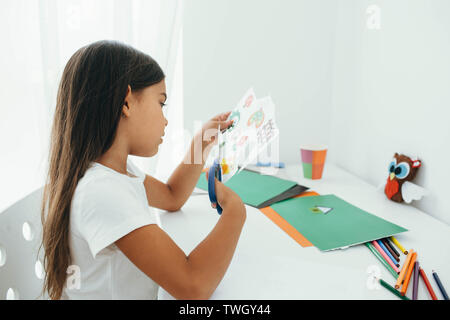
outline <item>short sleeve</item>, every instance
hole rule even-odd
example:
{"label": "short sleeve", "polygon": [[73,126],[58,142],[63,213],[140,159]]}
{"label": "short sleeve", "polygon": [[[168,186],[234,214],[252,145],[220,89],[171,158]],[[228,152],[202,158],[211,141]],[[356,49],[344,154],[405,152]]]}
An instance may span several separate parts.
{"label": "short sleeve", "polygon": [[156,219],[147,206],[142,203],[139,191],[136,186],[121,179],[114,177],[103,177],[103,178],[93,181],[86,185],[81,196],[81,201],[75,219],[77,228],[79,233],[88,243],[92,256],[95,258],[100,251],[134,230],[146,225],[153,224],[157,224]]}

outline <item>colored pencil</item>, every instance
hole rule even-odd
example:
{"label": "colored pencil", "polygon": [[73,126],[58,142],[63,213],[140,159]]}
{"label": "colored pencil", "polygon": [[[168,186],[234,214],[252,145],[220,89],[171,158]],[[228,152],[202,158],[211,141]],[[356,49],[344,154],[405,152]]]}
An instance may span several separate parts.
{"label": "colored pencil", "polygon": [[398,262],[400,261],[399,254],[393,251],[389,244],[389,242],[385,239],[381,239],[381,241],[388,250],[394,259]]}
{"label": "colored pencil", "polygon": [[399,273],[400,271],[397,267],[392,261],[386,254],[383,249],[379,246],[378,242],[374,241],[372,241],[372,243],[374,246],[379,252],[382,256],[394,270],[395,272]]}
{"label": "colored pencil", "polygon": [[422,277],[422,278],[424,281],[428,291],[430,293],[432,300],[438,300],[437,296],[436,296],[432,287],[423,269],[419,267],[419,272]]}
{"label": "colored pencil", "polygon": [[394,277],[395,278],[397,279],[398,275],[395,271],[386,261],[379,253],[375,248],[370,242],[366,242],[365,244],[369,249],[376,257],[388,270]]}
{"label": "colored pencil", "polygon": [[377,242],[381,248],[386,254],[396,267],[397,267],[401,266],[397,263],[397,261],[392,255],[386,247],[381,240],[377,240]]}
{"label": "colored pencil", "polygon": [[407,256],[402,268],[398,277],[395,285],[395,289],[401,288],[400,287],[400,286],[403,280],[407,270],[413,251],[414,250],[410,250],[409,254]]}
{"label": "colored pencil", "polygon": [[394,246],[391,242],[389,238],[384,238],[384,240],[386,243],[394,253],[397,257],[400,257],[400,253],[396,250]]}
{"label": "colored pencil", "polygon": [[435,280],[438,285],[439,288],[445,300],[449,300],[449,298],[445,289],[439,277],[435,271],[433,269],[432,273]]}
{"label": "colored pencil", "polygon": [[417,300],[418,296],[418,292],[419,274],[419,261],[416,260],[414,267],[413,282],[413,291],[412,300]]}
{"label": "colored pencil", "polygon": [[406,255],[408,254],[408,251],[404,249],[404,248],[398,241],[395,237],[391,236],[391,239],[394,244]]}
{"label": "colored pencil", "polygon": [[404,296],[403,296],[394,288],[387,283],[382,279],[379,279],[380,284],[391,292],[395,295],[401,299],[406,300],[411,300],[408,297]]}
{"label": "colored pencil", "polygon": [[409,264],[407,272],[405,276],[404,282],[400,291],[401,294],[404,295],[406,294],[413,270],[415,261],[416,261],[417,256],[417,252],[414,252],[411,258],[411,260]]}

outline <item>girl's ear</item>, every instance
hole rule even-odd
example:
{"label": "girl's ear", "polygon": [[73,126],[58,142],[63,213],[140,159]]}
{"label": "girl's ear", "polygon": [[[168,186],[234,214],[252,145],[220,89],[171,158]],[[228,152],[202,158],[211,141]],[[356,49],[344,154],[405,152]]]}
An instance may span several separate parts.
{"label": "girl's ear", "polygon": [[123,117],[128,117],[132,114],[130,114],[130,109],[128,105],[128,103],[126,100],[123,106],[122,111],[121,117],[122,116]]}
{"label": "girl's ear", "polygon": [[122,117],[129,117],[130,115],[130,107],[128,103],[128,101],[132,100],[133,101],[132,99],[134,99],[132,96],[132,92],[131,87],[132,86],[128,85],[127,90],[126,97],[125,95],[124,102],[125,100],[122,110]]}

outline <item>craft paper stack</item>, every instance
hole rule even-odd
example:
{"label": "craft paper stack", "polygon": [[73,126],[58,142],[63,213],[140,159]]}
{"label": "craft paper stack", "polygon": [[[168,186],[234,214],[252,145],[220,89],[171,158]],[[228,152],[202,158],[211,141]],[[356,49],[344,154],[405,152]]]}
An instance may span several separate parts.
{"label": "craft paper stack", "polygon": [[[327,251],[350,246],[386,237],[407,231],[406,229],[376,216],[353,205],[334,195],[320,195],[314,192],[306,191],[308,188],[291,181],[243,170],[225,184],[238,194],[246,205],[250,205],[257,208],[293,239],[303,247],[314,246],[323,251]],[[203,172],[197,184],[198,188],[207,190],[207,181]]]}
{"label": "craft paper stack", "polygon": [[[266,207],[272,204],[295,196],[307,190],[307,187],[299,185],[293,181],[278,178],[273,176],[265,175],[246,170],[243,170],[237,174],[231,179],[225,183],[230,188],[237,193],[245,204],[258,208]],[[206,190],[208,189],[207,181],[204,173],[202,173],[196,186],[201,189]]]}
{"label": "craft paper stack", "polygon": [[326,251],[350,246],[390,236],[407,231],[406,229],[376,216],[353,205],[334,195],[320,195],[290,199],[272,204],[270,207],[298,231],[315,246],[322,251]]}

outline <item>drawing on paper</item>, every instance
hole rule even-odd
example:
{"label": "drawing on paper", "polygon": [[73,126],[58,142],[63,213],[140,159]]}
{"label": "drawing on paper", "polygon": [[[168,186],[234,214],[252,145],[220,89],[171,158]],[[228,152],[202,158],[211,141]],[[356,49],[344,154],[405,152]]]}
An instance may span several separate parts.
{"label": "drawing on paper", "polygon": [[247,126],[252,126],[250,125],[255,124],[255,127],[258,128],[260,127],[264,120],[264,113],[262,109],[261,107],[261,109],[253,113],[249,118],[247,122]]}
{"label": "drawing on paper", "polygon": [[224,183],[234,175],[242,170],[249,164],[256,159],[257,155],[269,145],[274,139],[278,137],[279,131],[275,119],[275,107],[270,96],[259,99],[257,99],[251,87],[237,104],[237,106],[231,113],[227,120],[235,119],[233,125],[222,133],[220,133],[221,139],[222,153],[219,156],[218,146],[214,146],[205,165],[208,167],[217,159],[221,165],[222,171],[222,181]]}

